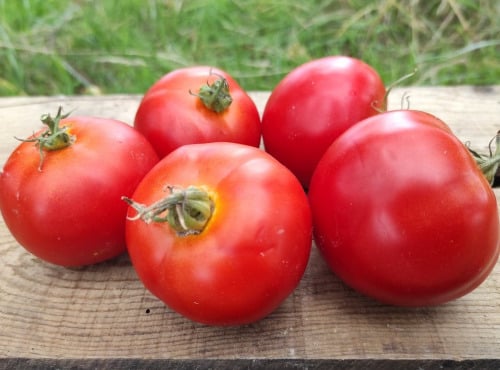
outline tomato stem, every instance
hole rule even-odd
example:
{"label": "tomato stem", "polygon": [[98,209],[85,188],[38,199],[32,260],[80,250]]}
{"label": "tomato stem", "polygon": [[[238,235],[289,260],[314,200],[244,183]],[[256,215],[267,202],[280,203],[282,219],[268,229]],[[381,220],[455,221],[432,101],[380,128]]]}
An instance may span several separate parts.
{"label": "tomato stem", "polygon": [[[468,147],[469,151],[473,156],[476,162],[490,184],[493,185],[496,175],[499,169],[500,163],[500,131],[498,131],[495,137],[490,141],[489,146],[489,155],[480,154],[473,150]],[[493,142],[495,142],[495,150],[492,149]]]}
{"label": "tomato stem", "polygon": [[205,107],[217,113],[223,112],[225,110],[230,106],[232,102],[232,98],[229,91],[229,85],[227,81],[224,77],[220,76],[214,83],[210,84],[208,82],[204,85],[200,87],[198,94],[192,93],[190,90],[190,94],[197,96],[201,100]]}
{"label": "tomato stem", "polygon": [[214,210],[214,205],[207,192],[204,190],[194,186],[190,186],[185,189],[171,186],[167,186],[170,192],[168,196],[148,206],[140,204],[127,197],[121,197],[124,201],[137,211],[136,215],[127,219],[134,221],[140,219],[147,223],[156,222],[160,223],[167,222],[176,232],[179,236],[196,235],[202,232],[210,219]]}
{"label": "tomato stem", "polygon": [[67,147],[74,143],[75,139],[75,136],[70,134],[68,126],[59,126],[61,120],[68,117],[70,113],[62,115],[62,108],[60,106],[54,119],[50,114],[45,114],[41,116],[41,120],[48,128],[37,136],[30,139],[17,139],[24,142],[35,142],[39,150],[40,154],[39,171],[42,170],[44,159],[44,150],[53,151],[62,149]]}
{"label": "tomato stem", "polygon": [[412,72],[405,75],[399,78],[395,81],[393,82],[387,87],[386,92],[384,96],[383,109],[382,107],[381,112],[383,112],[387,110],[388,104],[388,98],[390,93],[393,89],[395,87],[402,83],[404,81],[412,77],[417,73],[418,69],[416,67]]}

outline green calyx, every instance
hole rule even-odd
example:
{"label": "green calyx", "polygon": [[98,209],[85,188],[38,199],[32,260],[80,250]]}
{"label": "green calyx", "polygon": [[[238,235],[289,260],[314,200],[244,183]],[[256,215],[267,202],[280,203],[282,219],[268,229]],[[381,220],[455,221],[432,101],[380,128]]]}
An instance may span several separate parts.
{"label": "green calyx", "polygon": [[[473,157],[489,183],[492,185],[495,179],[495,177],[499,169],[500,161],[500,131],[498,131],[495,137],[490,141],[489,146],[489,154],[481,154],[475,151],[470,148],[468,148]],[[494,141],[495,143],[495,149],[492,148]]]}
{"label": "green calyx", "polygon": [[68,126],[59,126],[61,120],[68,117],[70,113],[62,115],[62,108],[60,106],[54,119],[50,114],[43,114],[41,118],[42,123],[46,125],[47,129],[43,131],[37,136],[30,139],[17,139],[26,142],[34,142],[39,149],[40,157],[39,169],[41,172],[44,159],[44,150],[51,151],[59,150],[67,147],[74,143],[76,139],[75,136],[70,134]]}
{"label": "green calyx", "polygon": [[170,193],[168,196],[148,206],[140,204],[127,197],[121,197],[124,201],[137,211],[137,215],[128,218],[133,221],[140,219],[147,223],[155,222],[162,223],[167,222],[176,232],[178,236],[196,235],[202,232],[210,219],[214,210],[214,206],[213,202],[205,190],[192,186],[190,186],[184,189],[176,187],[168,186]]}
{"label": "green calyx", "polygon": [[232,98],[229,91],[229,85],[227,81],[224,77],[220,76],[217,80],[211,84],[207,83],[206,85],[201,86],[197,94],[190,92],[192,95],[196,96],[201,100],[205,107],[217,113],[220,113],[227,109],[232,103]]}

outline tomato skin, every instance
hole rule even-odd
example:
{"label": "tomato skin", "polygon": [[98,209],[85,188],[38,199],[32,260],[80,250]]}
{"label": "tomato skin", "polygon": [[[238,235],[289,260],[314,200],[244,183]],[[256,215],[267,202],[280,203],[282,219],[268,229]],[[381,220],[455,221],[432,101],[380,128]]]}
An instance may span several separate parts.
{"label": "tomato skin", "polygon": [[124,195],[131,194],[144,175],[159,161],[153,148],[141,134],[125,123],[109,119],[76,116],[61,120],[59,127],[67,125],[77,140],[69,147],[54,151],[44,151],[43,166],[39,172],[40,153],[34,142],[23,142],[12,152],[0,174],[0,206],[5,223],[16,240],[28,251],[45,261],[62,266],[82,266],[105,261],[126,251],[124,232],[127,207],[120,198]]}
{"label": "tomato skin", "polygon": [[470,292],[485,280],[495,265],[499,255],[499,220],[495,195],[464,145],[438,122],[434,126],[432,116],[417,111],[393,111],[366,119],[347,131],[330,146],[320,161],[312,178],[309,196],[313,217],[315,242],[333,272],[347,284],[360,292],[386,303],[403,306],[424,306],[441,304],[460,297]]}
{"label": "tomato skin", "polygon": [[385,109],[385,87],[378,73],[370,66],[360,60],[344,56],[330,56],[306,63],[291,71],[273,90],[264,110],[262,120],[262,133],[265,149],[286,166],[298,177],[304,187],[308,187],[314,168],[324,152],[337,136],[362,119],[376,114]]}
{"label": "tomato skin", "polygon": [[[211,325],[240,325],[257,321],[274,311],[297,286],[306,268],[312,243],[312,221],[307,198],[300,184],[290,171],[265,152],[253,147],[232,143],[189,144],[167,155],[143,180],[133,195],[134,201],[149,205],[166,196],[166,185],[185,187],[192,185],[207,189],[215,205],[215,210],[206,227],[199,235],[178,236],[167,223],[146,223],[141,220],[129,220],[126,227],[127,246],[132,263],[145,287],[172,309],[194,321]],[[134,216],[135,212],[132,208],[128,216]]]}
{"label": "tomato skin", "polygon": [[[259,147],[261,139],[261,128],[260,117],[255,103],[232,77],[223,70],[207,66],[196,66],[175,70],[165,75],[161,78],[146,92],[141,101],[135,116],[134,125],[151,143],[161,158],[180,146],[187,144],[223,141],[234,142]],[[217,113],[204,106],[200,99],[195,95],[202,85],[211,84],[222,76],[228,82],[230,94],[233,100],[230,106],[222,112]]]}

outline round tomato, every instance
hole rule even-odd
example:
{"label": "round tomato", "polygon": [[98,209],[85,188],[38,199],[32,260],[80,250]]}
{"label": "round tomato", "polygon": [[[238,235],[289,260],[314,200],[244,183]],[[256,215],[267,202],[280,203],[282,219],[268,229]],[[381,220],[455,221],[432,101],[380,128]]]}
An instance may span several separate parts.
{"label": "round tomato", "polygon": [[291,172],[268,154],[258,148],[232,143],[206,143],[183,146],[167,156],[141,181],[131,200],[126,200],[132,204],[126,229],[126,237],[130,258],[144,286],[172,309],[192,320],[211,325],[239,325],[253,322],[264,317],[276,309],[297,286],[306,268],[312,243],[312,221],[307,198],[299,182]]}
{"label": "round tomato", "polygon": [[131,195],[139,181],[159,161],[155,151],[142,135],[125,123],[109,119],[86,117],[63,118],[60,111],[56,117],[45,116],[44,120],[50,127],[23,142],[12,152],[0,174],[0,208],[7,227],[18,242],[30,252],[45,261],[64,266],[80,266],[100,262],[118,255],[126,250],[124,233],[127,207],[120,198],[125,195]]}
{"label": "round tomato", "polygon": [[300,66],[289,73],[273,90],[263,112],[262,123],[262,133],[265,149],[286,166],[298,177],[304,187],[308,187],[311,176],[317,163],[332,141],[348,128],[363,119],[376,114],[385,109],[385,87],[377,72],[370,66],[360,60],[343,56],[332,56],[311,61]]}
{"label": "round tomato", "polygon": [[499,219],[495,195],[467,149],[438,119],[423,112],[407,110],[384,113],[367,119],[348,130],[331,144],[318,164],[311,181],[309,196],[313,217],[315,242],[333,272],[354,289],[386,303],[404,306],[423,306],[440,304],[460,297],[470,292],[485,280],[495,265],[499,255]]}
{"label": "round tomato", "polygon": [[150,141],[161,158],[175,149],[186,144],[224,141],[240,143],[256,147],[260,145],[261,135],[260,118],[257,108],[252,100],[231,76],[222,70],[206,66],[198,66],[175,70],[165,75],[148,90],[141,101],[135,116],[134,126]]}

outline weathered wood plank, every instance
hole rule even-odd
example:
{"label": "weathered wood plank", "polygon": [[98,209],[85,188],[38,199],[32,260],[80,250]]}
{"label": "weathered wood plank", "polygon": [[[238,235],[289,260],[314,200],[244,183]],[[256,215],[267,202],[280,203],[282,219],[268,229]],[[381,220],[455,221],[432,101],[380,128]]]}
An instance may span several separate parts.
{"label": "weathered wood plank", "polygon": [[435,370],[447,369],[462,370],[498,370],[498,362],[494,360],[384,360],[360,359],[355,360],[345,359],[261,359],[257,360],[251,359],[202,359],[188,360],[165,359],[52,359],[10,358],[12,359],[0,359],[0,369],[30,369],[43,370],[66,369],[133,370],[207,370],[220,369],[243,370],[295,370],[299,369],[316,370]]}
{"label": "weathered wood plank", "polygon": [[[239,359],[286,359],[289,363],[311,360],[335,360],[338,366],[345,361],[377,361],[434,360],[471,360],[500,360],[500,269],[498,265],[488,280],[472,293],[454,302],[434,308],[406,309],[386,306],[359,295],[348,288],[331,274],[315,249],[301,284],[291,297],[271,316],[255,324],[236,328],[217,328],[195,324],[172,312],[142,287],[126,255],[105,263],[79,269],[67,269],[50,265],[38,260],[18,246],[1,220],[0,228],[0,358],[4,358],[0,365],[25,364],[37,358],[53,359],[52,365],[60,360],[91,359],[123,361],[174,359],[179,360],[214,359],[231,361]],[[410,108],[426,110],[445,120],[460,138],[483,150],[489,140],[500,127],[500,86],[482,88],[462,87],[420,87],[396,89],[391,96],[390,108],[400,107],[404,93],[410,95]],[[92,115],[115,118],[131,124],[140,96],[117,95],[98,97],[21,97],[0,99],[0,160],[2,164],[18,143],[13,137],[25,137],[41,126],[39,120],[41,114],[56,111],[59,105],[76,115]],[[262,113],[268,93],[251,93]],[[304,362],[313,368],[325,362]],[[143,368],[140,361],[134,367]]]}

